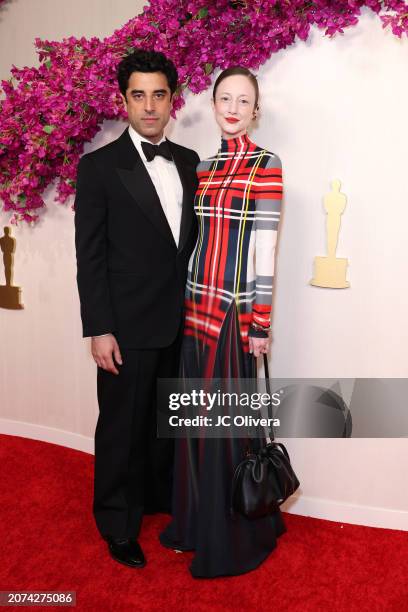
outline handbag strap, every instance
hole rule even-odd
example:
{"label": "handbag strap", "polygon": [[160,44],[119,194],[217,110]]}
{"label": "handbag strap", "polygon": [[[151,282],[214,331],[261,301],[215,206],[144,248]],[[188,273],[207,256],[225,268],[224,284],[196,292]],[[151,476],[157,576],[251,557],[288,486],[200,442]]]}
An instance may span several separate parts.
{"label": "handbag strap", "polygon": [[263,353],[264,369],[265,373],[265,377],[268,381],[267,386],[268,391],[270,394],[269,381],[269,368],[268,361],[266,353]]}
{"label": "handbag strap", "polygon": [[[269,369],[267,357],[264,352],[263,357],[266,390],[269,395],[272,403],[269,375]],[[267,440],[269,440],[269,444],[275,440],[273,426],[271,426],[268,433]],[[252,440],[250,435],[248,435],[246,452],[249,454],[251,453],[252,443],[251,445]],[[271,402],[268,406],[268,418],[273,420],[272,406]],[[254,355],[254,375],[256,378],[256,364],[257,360]]]}
{"label": "handbag strap", "polygon": [[[273,420],[272,405],[272,397],[270,385],[269,372],[269,368],[268,361],[266,353],[263,353],[263,357],[265,377],[266,390],[270,397],[271,402],[268,406],[268,417]],[[269,430],[269,438],[271,442],[275,440],[274,432],[272,424]]]}

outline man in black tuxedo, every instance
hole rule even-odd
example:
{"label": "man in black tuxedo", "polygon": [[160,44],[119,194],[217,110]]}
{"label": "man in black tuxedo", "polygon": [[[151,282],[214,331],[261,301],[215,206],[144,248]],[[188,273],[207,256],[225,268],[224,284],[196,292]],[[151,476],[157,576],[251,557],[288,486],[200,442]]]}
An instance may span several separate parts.
{"label": "man in black tuxedo", "polygon": [[98,367],[97,384],[99,415],[95,435],[94,515],[99,532],[108,542],[109,550],[114,559],[132,567],[144,567],[145,559],[137,540],[144,513],[170,512],[174,441],[156,438],[156,379],[177,377],[184,293],[189,258],[196,240],[196,223],[193,208],[193,200],[197,184],[196,167],[199,160],[197,153],[163,138],[163,129],[169,121],[173,97],[177,84],[177,72],[172,62],[159,52],[138,50],[122,60],[118,68],[118,82],[130,125],[117,140],[81,158],[78,170],[75,210],[77,277],[84,337],[91,337],[92,354]]}

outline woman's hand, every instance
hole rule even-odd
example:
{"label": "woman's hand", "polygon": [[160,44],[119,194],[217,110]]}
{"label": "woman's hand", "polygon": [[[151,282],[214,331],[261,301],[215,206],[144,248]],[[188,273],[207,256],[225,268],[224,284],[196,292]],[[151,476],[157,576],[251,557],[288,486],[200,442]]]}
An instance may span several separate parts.
{"label": "woman's hand", "polygon": [[268,352],[270,344],[270,337],[265,338],[261,338],[253,337],[249,336],[249,352],[254,354],[255,357],[259,357],[262,354]]}

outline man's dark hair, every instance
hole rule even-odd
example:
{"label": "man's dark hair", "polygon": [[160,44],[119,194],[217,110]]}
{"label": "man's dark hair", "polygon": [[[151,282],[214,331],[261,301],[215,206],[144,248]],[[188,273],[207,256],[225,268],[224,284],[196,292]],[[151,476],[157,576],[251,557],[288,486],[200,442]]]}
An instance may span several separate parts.
{"label": "man's dark hair", "polygon": [[132,53],[124,57],[118,65],[117,74],[117,78],[120,90],[125,98],[126,91],[128,87],[129,78],[133,72],[141,72],[145,73],[156,72],[162,72],[166,77],[172,95],[177,87],[178,76],[177,69],[171,60],[167,58],[163,53],[150,50],[137,49]]}

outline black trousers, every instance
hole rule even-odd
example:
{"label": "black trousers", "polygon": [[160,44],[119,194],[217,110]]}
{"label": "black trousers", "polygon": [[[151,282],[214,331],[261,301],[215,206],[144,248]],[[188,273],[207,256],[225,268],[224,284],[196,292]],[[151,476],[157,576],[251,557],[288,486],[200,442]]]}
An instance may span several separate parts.
{"label": "black trousers", "polygon": [[177,377],[179,368],[180,335],[177,340],[168,347],[159,349],[133,350],[121,350],[123,365],[118,367],[120,374],[116,376],[98,367],[97,382],[99,413],[95,434],[94,500],[93,509],[96,523],[102,537],[127,538],[137,538],[144,513],[170,512],[174,453],[174,440],[157,438],[156,413],[157,378],[168,378]]}

